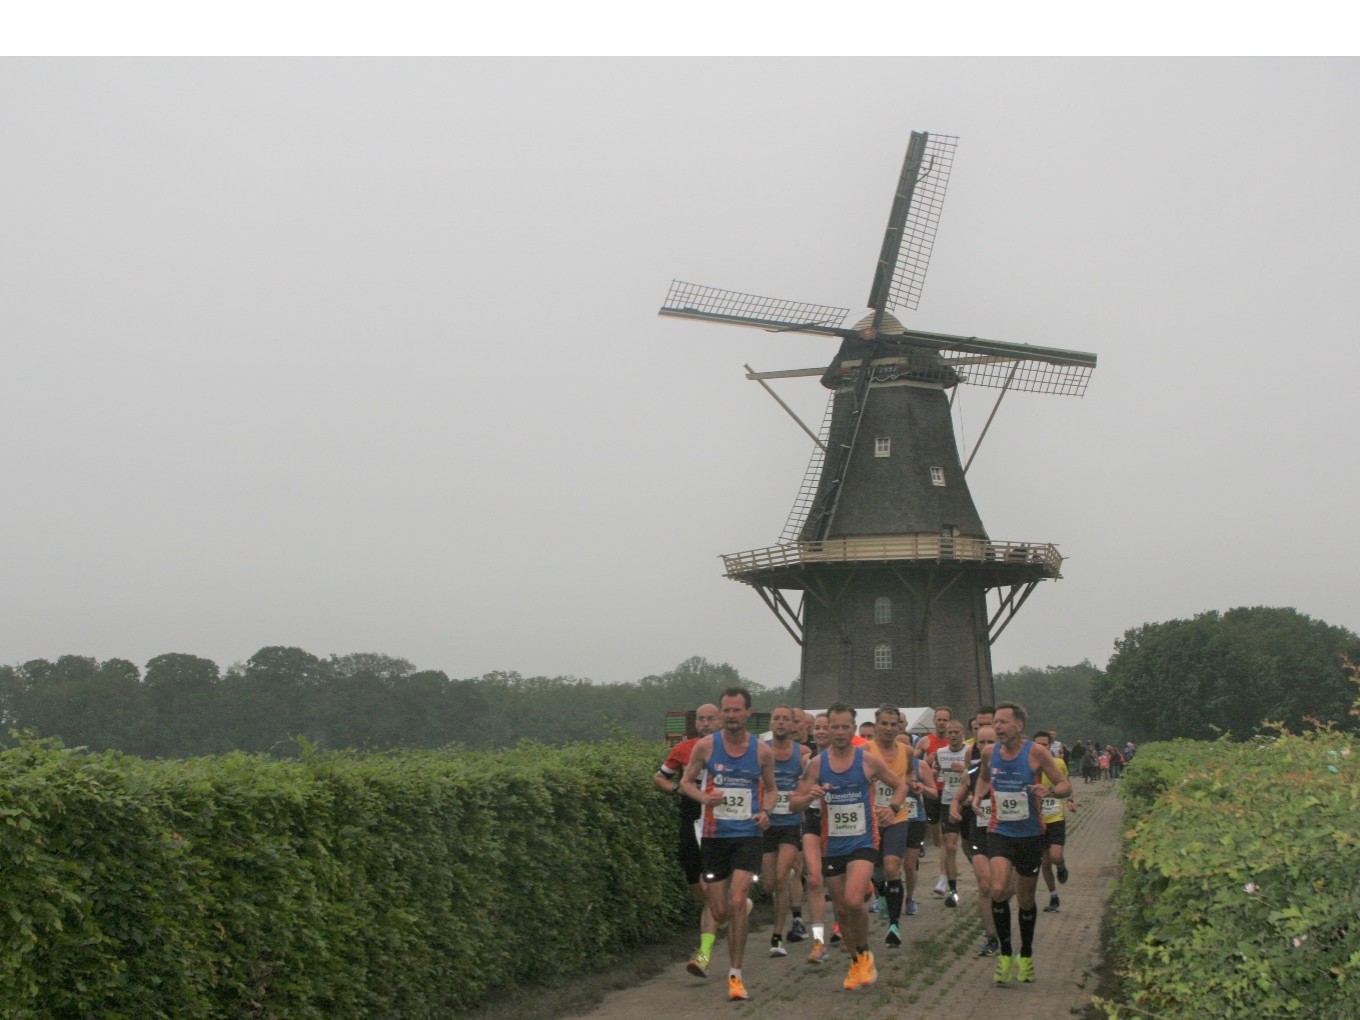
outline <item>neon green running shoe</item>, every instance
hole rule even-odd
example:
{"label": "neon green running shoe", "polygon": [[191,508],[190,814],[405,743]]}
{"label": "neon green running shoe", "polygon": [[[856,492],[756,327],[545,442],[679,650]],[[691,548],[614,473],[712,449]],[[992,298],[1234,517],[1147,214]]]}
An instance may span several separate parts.
{"label": "neon green running shoe", "polygon": [[1008,955],[1000,955],[997,960],[994,977],[995,984],[1007,984],[1011,981],[1014,964],[1013,958]]}
{"label": "neon green running shoe", "polygon": [[1024,983],[1033,983],[1035,976],[1032,957],[1017,957],[1018,969],[1018,981]]}

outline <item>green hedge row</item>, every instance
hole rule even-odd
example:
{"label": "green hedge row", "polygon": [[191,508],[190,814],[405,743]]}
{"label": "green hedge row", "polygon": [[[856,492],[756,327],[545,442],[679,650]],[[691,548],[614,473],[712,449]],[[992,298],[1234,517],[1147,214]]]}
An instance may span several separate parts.
{"label": "green hedge row", "polygon": [[1110,1018],[1336,1018],[1356,1015],[1360,981],[1360,781],[1360,751],[1345,734],[1323,733],[1244,743],[1175,742],[1143,746],[1122,784],[1126,805],[1126,865],[1112,904],[1113,962],[1121,977],[1120,1005],[1104,1004]]}
{"label": "green hedge row", "polygon": [[657,745],[623,742],[552,749],[526,745],[509,752],[451,751],[277,760],[243,754],[165,763],[77,752],[36,741],[0,754],[0,1015],[7,1017],[440,1017],[474,1006],[499,989],[574,972],[668,933],[684,920],[687,900],[674,858],[675,806],[654,794],[646,780],[661,756]]}

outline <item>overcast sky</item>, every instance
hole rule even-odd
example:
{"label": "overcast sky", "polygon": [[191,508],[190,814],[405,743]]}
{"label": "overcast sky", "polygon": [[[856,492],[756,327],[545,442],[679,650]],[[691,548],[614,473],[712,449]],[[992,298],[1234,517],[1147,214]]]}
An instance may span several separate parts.
{"label": "overcast sky", "polygon": [[[993,539],[1055,543],[1066,558],[1063,581],[1043,583],[992,650],[995,669],[1107,661],[1120,634],[1140,624],[1242,605],[1282,605],[1357,630],[1356,474],[1360,64],[1350,59],[908,59],[839,60],[9,60],[0,62],[0,351],[1,663],[72,653],[134,660],[185,651],[228,665],[274,643],[326,654],[379,651],[463,678],[496,669],[627,682],[701,654],[772,686],[797,676],[798,649],[750,588],[723,578],[719,554],[774,544],[802,477],[810,442],[743,372],[825,364],[833,342],[657,318],[670,279],[860,309],[911,129],[959,135],[958,152],[920,311],[900,314],[913,327],[1095,352],[1101,358],[1085,398],[1008,395],[968,477]],[[966,455],[996,392],[973,387],[955,420]],[[816,425],[826,394],[814,380],[789,380],[779,393]]]}

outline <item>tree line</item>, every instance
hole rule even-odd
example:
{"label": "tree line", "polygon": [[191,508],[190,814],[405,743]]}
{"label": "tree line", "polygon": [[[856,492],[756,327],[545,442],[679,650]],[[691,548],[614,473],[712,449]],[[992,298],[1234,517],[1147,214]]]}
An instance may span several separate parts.
{"label": "tree line", "polygon": [[114,749],[144,757],[185,757],[239,750],[291,756],[303,742],[322,749],[427,748],[459,743],[474,748],[507,747],[527,738],[550,745],[593,740],[618,734],[660,741],[667,710],[693,708],[727,686],[741,684],[765,697],[780,695],[745,681],[734,667],[693,656],[667,672],[632,683],[601,685],[574,676],[526,677],[514,672],[493,672],[474,679],[452,679],[440,670],[417,670],[410,661],[382,654],[359,653],[321,658],[297,647],[270,646],[222,672],[212,659],[172,652],[151,658],[143,673],[129,660],[65,655],[54,661],[42,659],[0,668],[0,744],[14,742],[9,731],[30,731],[96,750]]}
{"label": "tree line", "polygon": [[[184,757],[238,750],[294,755],[302,742],[325,749],[427,748],[455,744],[476,748],[506,747],[528,738],[548,745],[593,740],[615,735],[661,740],[666,712],[692,709],[733,684],[751,689],[757,711],[800,702],[799,683],[772,689],[746,681],[733,666],[693,656],[667,672],[624,684],[600,684],[570,676],[543,677],[496,671],[473,679],[452,679],[440,670],[417,670],[407,659],[361,652],[322,659],[297,647],[270,646],[223,671],[210,659],[180,652],[155,656],[142,671],[129,660],[70,656],[0,667],[0,745],[10,741],[9,731],[27,731],[98,750],[114,749],[146,757]],[[1067,744],[1094,737],[1103,742],[1249,736],[1270,722],[1298,731],[1318,720],[1349,726],[1357,688],[1344,663],[1360,661],[1360,636],[1287,608],[1249,607],[1144,625],[1125,632],[1104,671],[1086,661],[1074,666],[1027,667],[995,676],[996,699],[1023,703],[1034,727],[1054,728]]]}

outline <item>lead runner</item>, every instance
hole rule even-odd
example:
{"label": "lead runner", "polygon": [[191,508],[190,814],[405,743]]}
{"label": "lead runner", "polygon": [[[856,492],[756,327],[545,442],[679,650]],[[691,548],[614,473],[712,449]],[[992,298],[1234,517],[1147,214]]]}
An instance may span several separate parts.
{"label": "lead runner", "polygon": [[[730,963],[728,994],[730,1000],[749,1000],[741,972],[749,925],[746,904],[751,883],[761,868],[764,835],[777,796],[772,749],[747,730],[751,701],[748,691],[736,687],[725,689],[719,701],[723,729],[699,741],[694,748],[680,784],[682,793],[703,805],[702,873],[709,909],[718,926],[730,918],[728,944]],[[698,778],[708,770],[703,790],[697,784]]]}
{"label": "lead runner", "polygon": [[[993,724],[998,740],[990,754],[983,754],[978,782],[978,800],[992,795],[992,811],[987,840],[993,915],[1000,949],[994,978],[997,985],[1010,982],[1013,970],[1021,983],[1034,981],[1033,939],[1037,914],[1035,891],[1045,846],[1040,804],[1043,796],[1069,797],[1072,787],[1045,747],[1022,738],[1026,715],[1022,706],[1008,701],[997,706]],[[1010,878],[1015,871],[1021,943],[1019,955],[1011,957]],[[1040,781],[1041,775],[1051,780],[1051,790]]]}

